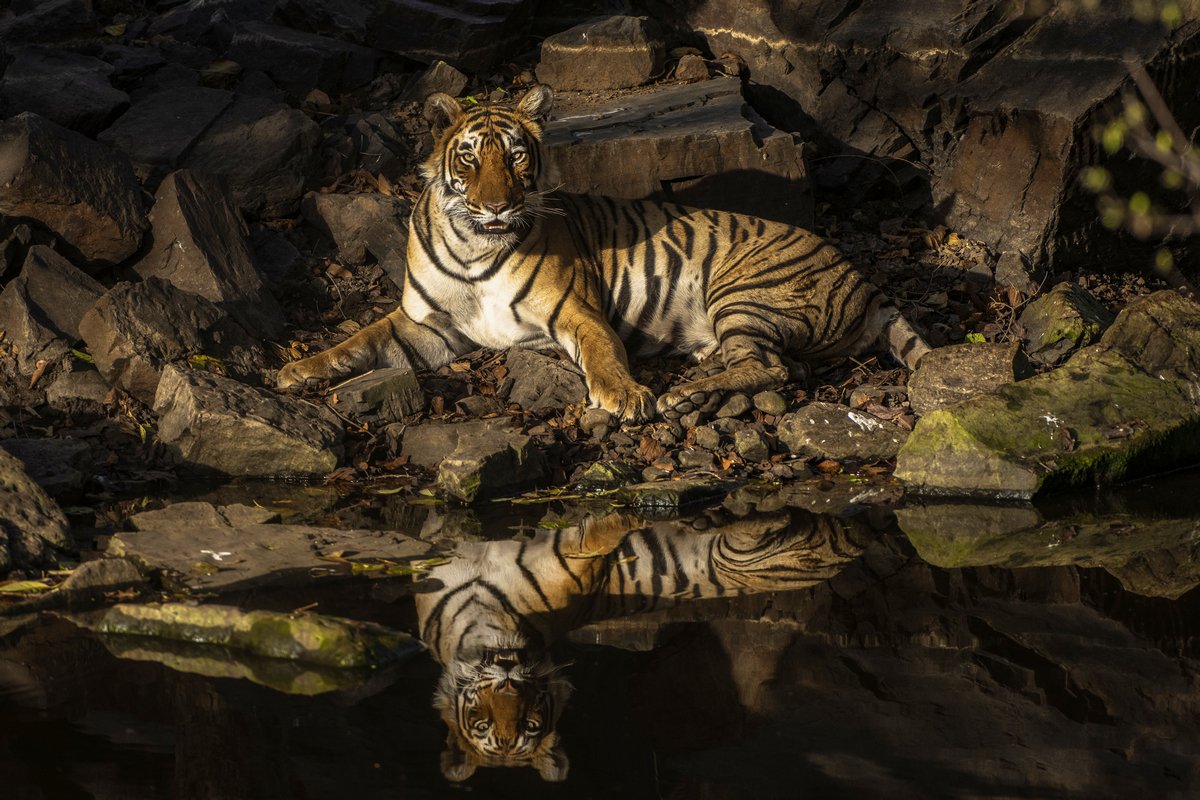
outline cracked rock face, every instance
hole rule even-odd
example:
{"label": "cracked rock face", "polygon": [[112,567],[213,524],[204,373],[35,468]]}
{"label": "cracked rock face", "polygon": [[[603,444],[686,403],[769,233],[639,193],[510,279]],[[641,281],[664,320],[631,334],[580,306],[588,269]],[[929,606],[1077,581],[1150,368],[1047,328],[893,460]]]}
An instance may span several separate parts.
{"label": "cracked rock face", "polygon": [[773,128],[750,109],[743,97],[739,79],[721,78],[692,84],[662,87],[650,94],[627,96],[586,107],[564,111],[546,126],[545,142],[551,173],[565,191],[638,199],[652,197],[694,206],[734,211],[803,226],[811,225],[813,210],[808,174],[800,142],[793,135]]}
{"label": "cracked rock face", "polygon": [[57,551],[69,548],[68,523],[62,511],[46,493],[26,472],[21,461],[6,451],[0,449],[0,577],[4,577],[12,570],[24,571],[55,566]]}

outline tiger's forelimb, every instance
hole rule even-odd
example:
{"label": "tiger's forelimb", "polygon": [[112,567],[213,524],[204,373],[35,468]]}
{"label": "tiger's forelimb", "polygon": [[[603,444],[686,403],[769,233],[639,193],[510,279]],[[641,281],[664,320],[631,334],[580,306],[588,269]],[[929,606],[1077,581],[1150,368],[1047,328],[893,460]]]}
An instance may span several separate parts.
{"label": "tiger's forelimb", "polygon": [[282,388],[302,384],[310,378],[335,380],[378,368],[391,367],[430,370],[444,366],[459,356],[474,349],[475,345],[454,328],[443,315],[432,315],[418,323],[399,308],[383,318],[365,327],[334,347],[308,358],[287,364],[280,370],[277,383]]}

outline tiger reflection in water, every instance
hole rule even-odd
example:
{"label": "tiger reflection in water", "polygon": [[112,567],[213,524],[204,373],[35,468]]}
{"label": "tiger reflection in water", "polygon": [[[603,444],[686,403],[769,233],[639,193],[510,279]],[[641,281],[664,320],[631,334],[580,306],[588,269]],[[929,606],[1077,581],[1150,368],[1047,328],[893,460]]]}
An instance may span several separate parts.
{"label": "tiger reflection in water", "polygon": [[861,552],[864,542],[856,524],[841,518],[792,509],[770,515],[740,519],[703,532],[681,529],[678,523],[651,523],[622,514],[585,519],[580,525],[536,534],[531,540],[461,544],[452,562],[435,568],[416,598],[421,637],[443,669],[433,702],[449,729],[441,770],[450,781],[465,781],[481,766],[533,766],[545,781],[564,781],[569,765],[555,728],[572,689],[559,665],[548,659],[548,646],[569,631],[595,621],[665,608],[698,599],[796,589],[830,579]]}

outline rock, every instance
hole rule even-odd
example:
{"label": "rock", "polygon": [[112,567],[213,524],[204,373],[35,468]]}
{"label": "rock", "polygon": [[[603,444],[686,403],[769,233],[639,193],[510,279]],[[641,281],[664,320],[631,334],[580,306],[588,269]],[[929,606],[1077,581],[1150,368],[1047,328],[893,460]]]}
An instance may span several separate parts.
{"label": "rock", "polygon": [[503,411],[504,404],[494,396],[471,395],[455,400],[455,412],[471,417],[481,417]]}
{"label": "rock", "polygon": [[468,73],[484,73],[501,59],[526,47],[528,25],[534,4],[528,0],[492,0],[482,3],[471,0],[447,0],[433,4],[416,0],[356,0],[336,2],[329,0],[282,0],[276,7],[276,17],[290,26],[327,33],[338,38],[348,39],[427,64],[442,60]]}
{"label": "rock", "polygon": [[686,430],[697,426],[705,417],[704,413],[700,410],[696,409],[680,416],[678,422],[681,429]]}
{"label": "rock", "polygon": [[93,629],[100,633],[159,638],[240,650],[263,658],[286,659],[340,669],[360,667],[375,668],[391,662],[405,654],[418,651],[422,646],[412,636],[377,624],[312,614],[299,614],[264,611],[245,611],[233,606],[164,603],[143,605],[119,604],[106,611]]}
{"label": "rock", "polygon": [[712,469],[714,465],[713,453],[701,449],[691,448],[687,448],[679,452],[678,459],[680,466],[686,469]]}
{"label": "rock", "polygon": [[926,355],[909,380],[908,393],[910,404],[915,412],[922,415],[973,397],[994,392],[1001,387],[1027,375],[1029,370],[1017,344],[968,343],[937,348]]}
{"label": "rock", "polygon": [[152,405],[159,418],[157,437],[186,467],[233,476],[283,477],[323,475],[335,469],[342,453],[343,430],[339,419],[329,410],[296,398],[259,389],[213,374],[166,365]]}
{"label": "rock", "polygon": [[181,165],[199,172],[207,172],[224,178],[231,189],[234,202],[246,213],[265,218],[288,216],[297,210],[308,177],[315,170],[320,138],[320,128],[302,112],[266,98],[241,96],[233,101],[193,144]]}
{"label": "rock", "polygon": [[108,557],[85,562],[76,567],[57,590],[75,596],[117,591],[140,587],[146,583],[146,578],[140,569],[131,561],[124,558]]}
{"label": "rock", "polygon": [[491,437],[496,434],[520,433],[515,420],[507,417],[450,424],[437,424],[429,423],[408,427],[403,431],[401,441],[401,455],[408,456],[412,463],[427,468],[436,468],[442,460],[455,450],[461,438]]}
{"label": "rock", "polygon": [[302,98],[315,87],[336,95],[365,85],[374,77],[381,55],[378,51],[350,43],[265,22],[248,21],[238,25],[225,56],[239,63],[245,68],[264,72],[295,98]]}
{"label": "rock", "polygon": [[38,361],[57,362],[68,352],[70,346],[80,338],[79,323],[83,315],[96,301],[104,291],[104,287],[47,246],[36,245],[29,250],[21,273],[0,292],[0,329],[6,333],[5,341],[15,347],[20,371],[27,375],[35,371]]}
{"label": "rock", "polygon": [[94,414],[100,414],[112,389],[95,368],[71,368],[60,373],[46,389],[46,402],[52,407],[65,413],[76,414],[83,412]]}
{"label": "rock", "polygon": [[129,103],[129,95],[111,86],[110,77],[114,68],[97,58],[44,47],[15,47],[8,51],[12,58],[0,81],[0,102],[8,115],[26,111],[35,113],[64,127],[92,136],[105,128]]}
{"label": "rock", "polygon": [[693,436],[696,446],[712,451],[717,450],[720,446],[720,433],[713,427],[707,425],[695,428]]}
{"label": "rock", "polygon": [[1044,365],[1052,365],[1061,361],[1070,353],[1095,341],[1113,322],[1114,316],[1084,288],[1074,283],[1064,282],[1057,285],[1049,292],[1035,299],[1026,306],[1018,321],[1024,330],[1023,338],[1026,350],[1031,360]]}
{"label": "rock", "polygon": [[149,33],[156,36],[167,36],[179,42],[197,42],[220,46],[229,43],[236,26],[243,23],[267,20],[272,16],[273,0],[186,0],[160,15],[150,23]]}
{"label": "rock", "polygon": [[136,102],[112,125],[98,136],[101,141],[125,153],[131,160],[138,178],[152,188],[170,171],[180,166],[193,144],[233,102],[235,94],[222,90],[196,86],[171,88],[151,94]]}
{"label": "rock", "polygon": [[0,441],[0,447],[21,462],[28,476],[52,497],[76,496],[83,488],[85,481],[90,478],[92,469],[91,448],[84,442],[75,439],[14,437]]}
{"label": "rock", "polygon": [[734,418],[739,417],[748,412],[753,408],[753,404],[750,398],[739,392],[728,397],[715,413],[716,418]]}
{"label": "rock", "polygon": [[[1029,505],[945,503],[914,504],[895,510],[900,525],[924,561],[948,569],[980,566],[1010,568],[1044,567],[1066,565],[1104,569],[1119,579],[1128,591],[1147,596],[1177,598],[1200,584],[1200,528],[1195,519],[1177,514],[1149,519],[1143,516],[1125,513],[1079,514],[1047,520]],[[1149,562],[1156,565],[1154,578],[1147,581],[1137,568]]]}
{"label": "rock", "polygon": [[508,375],[514,382],[508,397],[508,402],[519,404],[523,410],[535,413],[562,410],[567,404],[583,402],[587,395],[586,386],[582,376],[569,361],[518,348],[508,350],[506,361]]}
{"label": "rock", "polygon": [[399,100],[422,102],[431,95],[438,92],[446,93],[453,97],[461,96],[467,85],[469,77],[444,61],[436,60],[426,70],[406,87],[400,96]]}
{"label": "rock", "polygon": [[719,502],[728,492],[728,484],[710,478],[693,477],[670,480],[662,480],[625,486],[617,494],[618,501],[641,514],[675,513],[688,509],[693,509]]}
{"label": "rock", "polygon": [[737,453],[745,460],[749,462],[759,462],[766,461],[770,456],[770,446],[761,432],[752,428],[748,428],[734,433],[734,446]]}
{"label": "rock", "polygon": [[[35,242],[35,231],[28,225],[9,218],[0,220],[0,275],[0,279],[8,279],[15,275],[25,261],[28,248]],[[47,245],[53,241],[53,237],[46,233],[42,238],[46,238]]]}
{"label": "rock", "polygon": [[182,291],[160,278],[152,277],[140,283],[119,283],[102,296],[80,321],[80,333],[101,374],[111,385],[120,387],[148,405],[152,402],[165,364],[197,356],[219,358],[229,369],[248,375],[252,364],[262,357],[257,343],[236,323],[212,303],[199,296]]}
{"label": "rock", "polygon": [[538,80],[558,90],[610,90],[639,86],[660,75],[664,70],[665,46],[662,32],[654,21],[644,17],[611,16],[583,23],[547,38],[542,42],[539,62],[536,68]]}
{"label": "rock", "polygon": [[701,207],[734,211],[803,226],[812,225],[813,203],[801,144],[792,134],[774,129],[753,112],[742,97],[740,80],[728,78],[661,88],[651,93],[623,96],[576,109],[546,126],[545,144],[548,161],[565,191],[630,198],[650,197]]}
{"label": "rock", "polygon": [[576,482],[577,489],[584,492],[600,492],[614,489],[639,481],[639,474],[636,468],[626,462],[618,461],[599,461],[590,464]]}
{"label": "rock", "polygon": [[77,35],[95,35],[95,19],[92,0],[39,0],[20,10],[13,9],[15,15],[0,19],[0,42],[20,43],[61,41]]}
{"label": "rock", "polygon": [[706,80],[710,77],[707,61],[701,56],[690,52],[680,57],[674,72],[674,78],[680,81],[691,82]]}
{"label": "rock", "polygon": [[292,524],[278,524],[278,513],[265,509],[241,505],[214,506],[203,502],[188,502],[134,515],[130,521],[137,531],[113,534],[107,554],[128,557],[147,569],[166,572],[185,587],[196,592],[222,591],[293,581],[310,582],[309,570],[351,571],[321,557],[336,554],[347,560],[363,559],[402,562],[426,555],[429,545],[394,531],[345,530]]}
{"label": "rock", "polygon": [[672,469],[666,469],[651,465],[643,469],[641,473],[642,480],[647,483],[666,480],[671,477]]}
{"label": "rock", "polygon": [[1032,295],[1037,293],[1039,289],[1039,281],[1028,259],[1018,251],[1009,250],[1000,254],[997,260],[994,273],[994,282],[1001,287],[1011,287],[1026,295]]}
{"label": "rock", "polygon": [[859,409],[874,404],[892,407],[900,405],[908,400],[908,386],[898,386],[863,384],[851,391],[847,400],[851,408]]}
{"label": "rock", "polygon": [[468,503],[535,487],[545,479],[547,471],[545,458],[532,437],[514,432],[493,431],[478,437],[460,437],[454,450],[443,459],[438,468],[437,487],[453,497]]}
{"label": "rock", "polygon": [[252,234],[251,241],[255,256],[255,260],[264,276],[269,282],[276,283],[282,282],[294,275],[298,266],[303,263],[303,257],[295,246],[281,233],[265,228],[261,228]]}
{"label": "rock", "polygon": [[754,395],[752,399],[755,408],[766,414],[777,416],[781,415],[787,411],[787,402],[780,393],[773,391],[763,391]]}
{"label": "rock", "polygon": [[611,429],[614,421],[613,415],[605,409],[597,408],[588,408],[580,418],[579,427],[586,433],[594,436],[597,428],[603,427],[607,429]]}
{"label": "rock", "polygon": [[372,417],[387,422],[393,422],[420,412],[425,409],[425,397],[413,370],[395,368],[377,369],[338,385],[330,391],[336,396],[336,406],[339,411],[361,417]]}
{"label": "rock", "polygon": [[919,492],[1028,498],[1048,486],[1085,483],[1109,483],[1197,459],[1200,447],[1194,432],[1200,412],[1196,381],[1200,363],[1200,306],[1173,292],[1161,291],[1131,303],[1096,344],[1080,351],[1058,369],[1000,388],[996,394],[977,397],[923,417],[900,453],[895,475]]}
{"label": "rock", "polygon": [[213,178],[188,170],[179,170],[168,175],[158,188],[150,218],[152,225],[150,249],[134,268],[143,277],[157,276],[181,290],[206,298],[240,322],[244,328],[263,338],[276,338],[282,333],[284,322],[283,311],[265,285],[249,243],[247,230],[240,214]]}
{"label": "rock", "polygon": [[[381,176],[394,183],[403,182],[411,178],[411,164],[414,158],[408,140],[408,135],[398,121],[379,113],[372,113],[330,118],[322,127],[324,138],[322,153],[324,161],[320,171],[322,184],[334,183],[347,173],[362,169],[374,176]],[[406,224],[401,228],[407,232]]]}
{"label": "rock", "polygon": [[[794,5],[783,9],[769,0],[701,0],[672,7],[675,25],[703,43],[709,53],[738,53],[750,68],[752,98],[779,124],[825,143],[828,157],[817,163],[816,179],[854,204],[875,186],[891,197],[906,189],[931,196],[946,225],[997,250],[1030,254],[1036,268],[1058,271],[1072,263],[1141,269],[1141,248],[1113,247],[1113,236],[1102,230],[1093,197],[1078,180],[1080,167],[1095,162],[1093,150],[1077,145],[1108,120],[1129,80],[1129,61],[1146,67],[1151,75],[1183,75],[1184,41],[1193,42],[1198,32],[1189,26],[1177,36],[1152,15],[1135,20],[1121,4],[998,7],[982,0],[959,3],[952,15],[938,15],[912,4]],[[1162,79],[1168,105],[1187,117],[1180,127],[1191,131],[1200,121],[1197,108],[1188,102],[1190,81],[1181,78]],[[1115,169],[1137,169],[1122,159],[1109,162]]]}
{"label": "rock", "polygon": [[67,521],[61,510],[39,485],[26,473],[20,460],[4,451],[0,451],[0,577],[14,571],[21,572],[56,566],[58,551],[71,549]]}
{"label": "rock", "polygon": [[853,410],[840,404],[813,402],[780,420],[777,429],[778,438],[795,455],[806,458],[850,459],[868,461],[893,458],[909,435],[897,426],[862,411]]}
{"label": "rock", "polygon": [[138,186],[128,161],[104,146],[31,113],[22,113],[0,124],[0,214],[31,219],[53,232],[89,266],[106,266],[120,262],[137,251],[147,226]]}
{"label": "rock", "polygon": [[338,245],[338,258],[347,263],[359,265],[368,263],[368,254],[380,263],[395,282],[402,287],[406,261],[408,230],[408,207],[399,200],[379,194],[325,194],[310,192],[303,198],[302,213],[306,220],[329,236]]}

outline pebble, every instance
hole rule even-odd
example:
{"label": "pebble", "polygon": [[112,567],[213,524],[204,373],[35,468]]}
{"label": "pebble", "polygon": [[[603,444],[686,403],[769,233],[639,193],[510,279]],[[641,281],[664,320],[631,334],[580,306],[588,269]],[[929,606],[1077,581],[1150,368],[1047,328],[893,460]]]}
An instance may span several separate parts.
{"label": "pebble", "polygon": [[661,428],[655,432],[654,437],[658,442],[666,446],[670,446],[676,444],[680,438],[675,433],[671,426]]}
{"label": "pebble", "polygon": [[679,465],[685,468],[708,469],[713,467],[714,462],[712,453],[705,450],[694,448],[689,448],[682,451],[678,454]]}
{"label": "pebble", "polygon": [[602,426],[611,429],[613,420],[612,413],[600,408],[590,408],[585,411],[580,419],[579,426],[584,432],[590,435],[596,436],[595,429]]}
{"label": "pebble", "polygon": [[738,417],[750,411],[753,406],[752,401],[745,394],[737,393],[730,396],[721,406],[716,413],[717,418],[733,418]]}
{"label": "pebble", "polygon": [[631,447],[635,444],[635,440],[629,435],[621,431],[613,432],[610,438],[610,441],[613,446],[619,448],[627,448]]}
{"label": "pebble", "polygon": [[670,476],[671,471],[654,466],[649,466],[642,470],[642,477],[644,481],[649,482],[664,480]]}
{"label": "pebble", "polygon": [[694,440],[696,446],[710,450],[715,450],[719,448],[721,435],[719,431],[714,427],[710,425],[695,427]]}
{"label": "pebble", "polygon": [[747,429],[736,432],[734,439],[735,449],[742,458],[749,462],[759,462],[767,460],[770,454],[770,449],[768,443],[759,431],[752,429]]}
{"label": "pebble", "polygon": [[781,394],[775,391],[766,390],[758,393],[754,395],[753,400],[754,407],[766,414],[779,416],[787,410],[787,402]]}
{"label": "pebble", "polygon": [[747,423],[737,419],[731,418],[718,418],[711,423],[712,427],[722,433],[731,435],[745,428]]}
{"label": "pebble", "polygon": [[693,54],[686,54],[681,57],[676,67],[675,76],[677,80],[689,82],[708,80],[709,72],[705,59],[701,56]]}
{"label": "pebble", "polygon": [[685,430],[696,427],[701,422],[702,413],[700,410],[696,410],[682,416],[679,421],[681,428]]}

